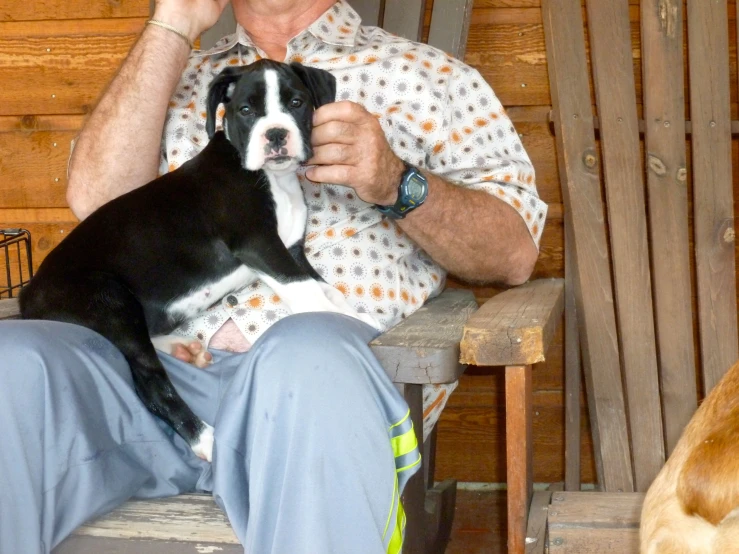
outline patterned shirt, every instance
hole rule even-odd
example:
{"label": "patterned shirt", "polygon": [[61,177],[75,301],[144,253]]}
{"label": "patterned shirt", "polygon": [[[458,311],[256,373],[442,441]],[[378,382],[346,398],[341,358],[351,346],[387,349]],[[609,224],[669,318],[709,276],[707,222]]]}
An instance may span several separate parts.
{"label": "patterned shirt", "polygon": [[[288,42],[285,62],[298,62],[330,71],[337,80],[337,99],[358,102],[377,117],[395,154],[410,164],[428,170],[457,185],[488,192],[515,208],[527,225],[533,240],[538,247],[548,208],[536,194],[534,170],[514,128],[498,99],[477,71],[433,47],[401,38],[376,27],[361,26],[358,14],[343,0],[339,0],[308,28]],[[325,280],[342,292],[357,311],[370,314],[382,329],[390,328],[443,289],[446,272],[418,247],[393,221],[383,217],[372,205],[362,201],[351,188],[337,184],[314,184],[300,174],[308,209],[305,250],[310,263]],[[240,25],[236,32],[205,51],[194,51],[171,100],[164,131],[160,174],[175,169],[198,153],[208,141],[205,125],[207,89],[212,79],[225,67],[249,64],[267,55],[256,46]],[[177,332],[200,339],[206,346],[216,332],[230,317],[251,344],[274,322],[289,314],[288,309],[266,285],[259,281],[227,297],[203,315],[183,325]],[[424,397],[429,432],[453,387],[428,388]]]}

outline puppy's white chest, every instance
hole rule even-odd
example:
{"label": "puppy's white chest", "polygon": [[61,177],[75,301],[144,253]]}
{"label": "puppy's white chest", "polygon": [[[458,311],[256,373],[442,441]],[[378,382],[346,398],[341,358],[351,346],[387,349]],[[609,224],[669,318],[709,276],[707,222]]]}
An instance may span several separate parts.
{"label": "puppy's white chest", "polygon": [[282,241],[288,248],[304,238],[307,216],[307,210],[303,193],[296,174],[291,172],[284,175],[278,175],[267,172],[270,187],[274,201],[278,226],[278,233]]}

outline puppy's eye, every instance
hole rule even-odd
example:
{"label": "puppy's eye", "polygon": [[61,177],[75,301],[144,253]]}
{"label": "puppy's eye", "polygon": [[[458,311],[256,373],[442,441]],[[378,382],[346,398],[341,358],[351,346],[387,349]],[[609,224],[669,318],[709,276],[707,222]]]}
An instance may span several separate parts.
{"label": "puppy's eye", "polygon": [[239,110],[242,116],[243,115],[249,115],[251,114],[251,110],[250,107],[246,106],[242,106]]}
{"label": "puppy's eye", "polygon": [[296,98],[291,100],[290,105],[291,108],[298,108],[302,106],[303,105],[303,101],[300,99]]}

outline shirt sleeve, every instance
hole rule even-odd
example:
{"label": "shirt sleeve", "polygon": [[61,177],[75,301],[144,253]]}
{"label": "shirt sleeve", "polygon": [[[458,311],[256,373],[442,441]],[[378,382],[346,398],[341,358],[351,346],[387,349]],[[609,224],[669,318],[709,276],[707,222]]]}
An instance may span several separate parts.
{"label": "shirt sleeve", "polygon": [[472,189],[485,191],[512,206],[524,220],[538,249],[547,213],[547,206],[539,197],[536,189],[534,168],[509,117],[491,88],[477,71],[455,60],[453,72],[449,80],[445,121],[427,155],[427,169],[455,184]]}

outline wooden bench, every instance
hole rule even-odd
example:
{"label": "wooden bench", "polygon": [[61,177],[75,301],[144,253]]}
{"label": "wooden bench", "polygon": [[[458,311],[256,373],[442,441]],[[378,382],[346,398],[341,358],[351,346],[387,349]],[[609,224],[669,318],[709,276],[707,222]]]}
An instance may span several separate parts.
{"label": "wooden bench", "polygon": [[[549,552],[635,552],[640,496],[626,493],[646,491],[675,446],[700,397],[705,396],[739,356],[737,325],[732,159],[732,134],[739,130],[739,122],[731,120],[729,21],[727,0],[688,1],[685,13],[682,0],[642,0],[637,6],[627,0],[586,0],[589,58],[581,0],[541,0],[553,108],[552,113],[564,204],[566,244],[567,395],[579,398],[579,355],[581,350],[596,459],[599,493],[554,494],[549,509]],[[689,89],[685,85],[684,26],[688,31]],[[574,440],[566,449],[574,457],[580,445]],[[577,491],[580,481],[573,479],[566,488]],[[571,402],[567,410],[579,409],[579,403]],[[592,106],[591,81],[596,105]]]}

